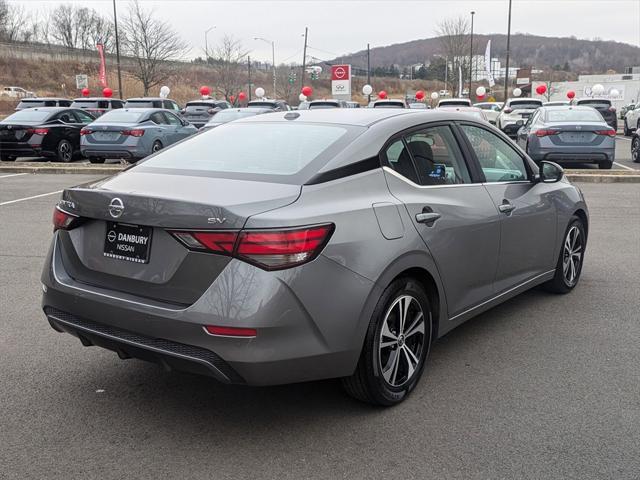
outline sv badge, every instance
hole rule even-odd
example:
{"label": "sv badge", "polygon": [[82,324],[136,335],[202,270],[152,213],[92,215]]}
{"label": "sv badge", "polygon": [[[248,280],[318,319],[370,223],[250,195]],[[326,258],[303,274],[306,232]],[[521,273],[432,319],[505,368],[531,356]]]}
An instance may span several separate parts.
{"label": "sv badge", "polygon": [[226,217],[221,217],[223,218],[217,217],[210,217],[208,218],[207,219],[207,223],[210,224],[221,224],[225,222],[226,221]]}

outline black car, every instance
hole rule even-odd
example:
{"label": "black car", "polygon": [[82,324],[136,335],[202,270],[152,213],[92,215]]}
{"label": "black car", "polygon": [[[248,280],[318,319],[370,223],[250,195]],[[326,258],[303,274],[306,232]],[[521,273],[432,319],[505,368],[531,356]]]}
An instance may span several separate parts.
{"label": "black car", "polygon": [[142,97],[138,98],[130,98],[126,100],[125,108],[162,108],[170,110],[179,115],[180,115],[181,109],[177,102],[170,99],[158,97]]}
{"label": "black car", "polygon": [[83,97],[81,98],[76,98],[71,106],[73,108],[78,108],[87,111],[96,118],[113,109],[120,109],[124,107],[124,100],[108,97]]}
{"label": "black car", "polygon": [[290,106],[286,102],[282,100],[263,99],[261,100],[255,100],[248,102],[247,106],[250,107],[266,108],[270,108],[275,111],[287,111],[291,110]]}
{"label": "black car", "polygon": [[204,99],[187,102],[184,109],[181,112],[183,118],[198,128],[203,127],[215,115],[220,111],[226,109],[231,108],[231,104],[224,100]]}
{"label": "black car", "polygon": [[80,153],[80,130],[87,125],[95,120],[93,116],[83,110],[61,107],[38,107],[21,110],[11,115],[0,122],[0,160],[5,161],[11,161],[19,157],[53,157],[62,162],[70,162],[76,154]]}
{"label": "black car", "polygon": [[607,99],[591,98],[583,98],[575,101],[573,104],[583,106],[589,106],[597,110],[602,116],[607,124],[615,130],[617,131],[617,126],[618,122],[617,118],[616,109],[612,104],[611,100]]}
{"label": "black car", "polygon": [[37,98],[27,98],[21,99],[15,110],[17,111],[22,110],[27,108],[42,107],[70,107],[73,101],[69,99],[56,97],[39,97]]}

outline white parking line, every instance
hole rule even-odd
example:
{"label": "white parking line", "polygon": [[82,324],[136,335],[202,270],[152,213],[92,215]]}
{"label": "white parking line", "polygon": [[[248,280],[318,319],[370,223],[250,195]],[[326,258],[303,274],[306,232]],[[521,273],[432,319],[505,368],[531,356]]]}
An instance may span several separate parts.
{"label": "white parking line", "polygon": [[29,200],[47,196],[57,194],[62,192],[64,190],[60,190],[56,191],[33,196],[18,199],[4,202],[0,203],[0,206],[2,206],[16,203]]}
{"label": "white parking line", "polygon": [[616,162],[613,162],[614,165],[621,167],[627,170],[636,171],[637,171],[636,169],[632,168]]}
{"label": "white parking line", "polygon": [[12,174],[2,175],[1,174],[0,179],[3,178],[14,177],[16,176],[27,175],[27,173],[15,173],[17,174]]}

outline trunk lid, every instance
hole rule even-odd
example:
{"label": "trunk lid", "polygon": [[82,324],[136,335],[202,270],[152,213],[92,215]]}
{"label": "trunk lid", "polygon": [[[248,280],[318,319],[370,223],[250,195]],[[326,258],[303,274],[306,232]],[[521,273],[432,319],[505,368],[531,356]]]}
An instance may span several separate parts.
{"label": "trunk lid", "polygon": [[594,132],[610,130],[610,128],[606,123],[590,122],[575,123],[577,124],[567,123],[551,123],[545,128],[558,131],[558,135],[548,136],[555,145],[596,145],[602,143],[606,137],[605,135],[599,135]]}
{"label": "trunk lid", "polygon": [[17,142],[19,143],[28,141],[32,135],[29,131],[41,122],[31,124],[25,123],[21,124],[4,124],[0,123],[0,142]]}

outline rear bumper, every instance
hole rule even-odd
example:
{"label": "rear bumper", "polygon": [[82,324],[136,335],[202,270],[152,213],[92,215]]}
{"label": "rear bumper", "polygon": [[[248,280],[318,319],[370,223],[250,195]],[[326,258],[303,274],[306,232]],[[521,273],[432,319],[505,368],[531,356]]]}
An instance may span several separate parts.
{"label": "rear bumper", "polygon": [[128,150],[120,148],[107,149],[103,147],[97,148],[82,148],[81,150],[82,155],[87,158],[93,157],[106,158],[122,158],[126,159],[139,158],[143,158],[149,154],[135,150]]}
{"label": "rear bumper", "polygon": [[[368,322],[364,307],[369,296],[380,293],[377,286],[322,255],[309,264],[299,267],[295,271],[267,272],[237,260],[232,260],[200,298],[192,305],[180,307],[78,282],[67,273],[56,245],[56,235],[42,275],[43,293],[42,306],[52,328],[78,336],[85,345],[97,345],[117,352],[123,358],[131,357],[154,361],[168,368],[206,374],[223,382],[253,385],[272,385],[346,376],[354,372]],[[206,334],[203,325],[255,328],[259,334],[253,338],[222,337]],[[319,285],[333,285],[332,290],[345,293],[339,301],[331,300]]]}
{"label": "rear bumper", "polygon": [[529,156],[535,161],[541,161],[545,160],[557,162],[574,163],[596,163],[604,161],[615,161],[615,148],[611,149],[603,149],[599,150],[561,147],[550,149],[529,150]]}
{"label": "rear bumper", "polygon": [[25,144],[20,146],[14,145],[7,145],[7,146],[0,144],[0,152],[2,155],[6,155],[18,157],[30,157],[47,156],[55,154],[44,150],[40,147],[33,147]]}

